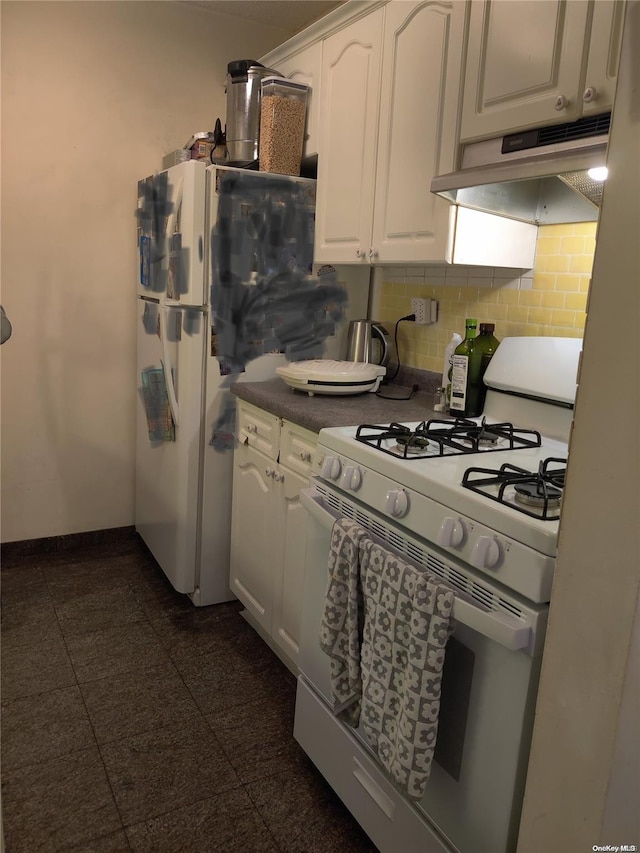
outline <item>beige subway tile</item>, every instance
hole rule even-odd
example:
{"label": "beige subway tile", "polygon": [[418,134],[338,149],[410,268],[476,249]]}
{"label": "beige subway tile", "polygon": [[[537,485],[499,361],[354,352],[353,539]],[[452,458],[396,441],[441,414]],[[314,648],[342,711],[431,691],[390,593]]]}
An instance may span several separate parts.
{"label": "beige subway tile", "polygon": [[499,301],[499,291],[493,288],[484,288],[479,290],[479,301],[490,304],[497,304]]}
{"label": "beige subway tile", "polygon": [[580,275],[572,273],[565,273],[556,275],[556,290],[563,291],[578,292],[580,288]]}
{"label": "beige subway tile", "polygon": [[583,293],[588,293],[590,287],[591,279],[591,275],[581,275],[579,283],[579,291]]}
{"label": "beige subway tile", "polygon": [[547,323],[551,322],[552,309],[541,307],[532,307],[528,309],[529,313],[528,318],[530,323]]}
{"label": "beige subway tile", "polygon": [[587,293],[577,293],[571,292],[564,294],[565,302],[564,307],[570,310],[581,311],[586,311]]}
{"label": "beige subway tile", "polygon": [[580,332],[584,330],[586,322],[586,314],[582,313],[576,312],[575,317],[575,321],[574,328]]}
{"label": "beige subway tile", "polygon": [[575,273],[584,273],[591,274],[593,263],[593,255],[587,254],[583,255],[578,255],[568,256],[570,262],[569,267],[569,271]]}
{"label": "beige subway tile", "polygon": [[534,272],[533,283],[533,289],[542,290],[553,290],[556,286],[556,273],[542,273]]}
{"label": "beige subway tile", "polygon": [[520,294],[518,290],[506,288],[507,289],[501,289],[497,291],[498,295],[498,301],[500,304],[515,305],[519,304]]}
{"label": "beige subway tile", "polygon": [[588,254],[594,255],[596,246],[596,240],[595,236],[591,236],[585,237],[585,252]]}
{"label": "beige subway tile", "polygon": [[459,297],[461,301],[472,302],[478,301],[479,295],[479,291],[477,287],[465,286],[460,288],[459,292],[460,296]]}
{"label": "beige subway tile", "polygon": [[574,311],[563,309],[552,309],[551,320],[552,324],[561,327],[566,327],[573,328],[575,324],[575,316],[576,312]]}
{"label": "beige subway tile", "polygon": [[573,227],[574,229],[574,234],[576,235],[595,238],[595,235],[597,227],[597,222],[586,222],[582,223],[574,223]]}
{"label": "beige subway tile", "polygon": [[547,272],[557,273],[568,272],[569,270],[571,256],[566,254],[557,254],[548,257],[548,268]]}
{"label": "beige subway tile", "polygon": [[492,315],[493,305],[486,303],[479,302],[472,306],[475,313],[467,316],[476,316],[479,321],[485,321],[489,319]]}
{"label": "beige subway tile", "polygon": [[496,321],[503,321],[507,319],[509,306],[505,304],[492,304],[491,310],[492,314]]}
{"label": "beige subway tile", "polygon": [[509,305],[507,312],[507,320],[510,322],[526,322],[529,318],[529,312],[531,309],[525,306],[515,305]]}
{"label": "beige subway tile", "polygon": [[539,227],[539,235],[546,237],[566,236],[567,232],[567,226],[564,224],[557,224],[555,225],[543,225]]}
{"label": "beige subway tile", "polygon": [[543,255],[554,255],[560,253],[561,237],[557,236],[539,236],[537,241],[536,250],[536,261],[538,260],[538,256]]}
{"label": "beige subway tile", "polygon": [[565,308],[565,293],[561,291],[538,291],[541,295],[541,300],[540,305],[549,308]]}
{"label": "beige subway tile", "polygon": [[583,254],[585,251],[585,238],[580,236],[571,236],[562,238],[561,245],[561,252],[564,254]]}
{"label": "beige subway tile", "polygon": [[556,291],[528,290],[519,292],[519,304],[523,306],[539,306],[543,304],[543,300],[547,294],[554,293]]}

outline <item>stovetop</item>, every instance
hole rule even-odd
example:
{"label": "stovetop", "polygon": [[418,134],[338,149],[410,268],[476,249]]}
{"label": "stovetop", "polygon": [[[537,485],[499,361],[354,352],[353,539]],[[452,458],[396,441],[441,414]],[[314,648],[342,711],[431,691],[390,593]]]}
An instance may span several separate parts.
{"label": "stovetop", "polygon": [[[402,424],[397,432],[406,439],[397,446],[397,435],[389,436],[391,425],[332,428],[322,430],[319,437],[317,473],[321,473],[323,459],[335,456],[342,472],[354,466],[361,474],[361,484],[352,495],[366,505],[368,501],[367,494],[368,472],[376,472],[394,486],[425,497],[452,511],[548,555],[555,555],[561,498],[567,455],[567,443],[547,438],[532,430],[523,430],[503,424],[493,424],[480,418],[471,421],[477,437],[470,440],[464,437],[454,421],[431,422],[429,430],[424,423]],[[531,493],[522,495],[516,500],[515,484],[521,486],[525,480],[533,481],[525,484]],[[539,473],[550,467],[552,476],[540,484]],[[421,439],[407,438],[410,434],[425,435],[429,445],[423,447]],[[341,488],[341,477],[325,477]],[[477,439],[481,432],[490,433],[488,442]]]}
{"label": "stovetop", "polygon": [[503,451],[542,446],[542,437],[537,431],[519,428],[510,423],[487,423],[485,418],[475,420],[460,418],[455,420],[433,419],[412,425],[393,423],[386,425],[363,424],[357,427],[354,438],[358,441],[387,454],[405,460],[413,460],[443,456],[481,453],[493,451]]}

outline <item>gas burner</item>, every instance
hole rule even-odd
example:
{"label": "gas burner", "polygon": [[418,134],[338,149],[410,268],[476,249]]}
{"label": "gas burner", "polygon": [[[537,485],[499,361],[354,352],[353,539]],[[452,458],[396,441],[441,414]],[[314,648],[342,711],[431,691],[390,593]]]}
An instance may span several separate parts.
{"label": "gas burner", "polygon": [[516,502],[524,505],[539,508],[555,509],[560,506],[562,495],[562,491],[542,481],[540,482],[536,481],[534,482],[518,484],[514,486],[514,498]]}
{"label": "gas burner", "polygon": [[540,462],[538,472],[534,473],[510,464],[504,464],[498,469],[468,468],[463,477],[462,485],[475,492],[533,517],[545,520],[557,520],[560,516],[552,511],[560,509],[566,472],[567,459],[550,457]]}
{"label": "gas burner", "polygon": [[356,429],[355,439],[397,458],[423,459],[443,456],[518,449],[542,446],[540,433],[530,430],[519,429],[508,423],[486,425],[484,417],[480,424],[467,419],[445,420],[435,419],[420,423],[414,430],[402,424],[393,423],[387,426],[363,424]]}
{"label": "gas burner", "polygon": [[414,433],[414,434],[409,433],[406,435],[399,435],[395,437],[396,441],[396,449],[399,455],[410,455],[414,456],[422,453],[429,448],[430,444],[428,438],[422,435]]}

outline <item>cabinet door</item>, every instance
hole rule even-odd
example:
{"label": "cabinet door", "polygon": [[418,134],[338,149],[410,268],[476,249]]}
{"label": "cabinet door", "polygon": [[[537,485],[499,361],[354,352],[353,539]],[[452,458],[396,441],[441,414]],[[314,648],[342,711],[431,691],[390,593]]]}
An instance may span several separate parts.
{"label": "cabinet door", "polygon": [[344,263],[368,263],[371,244],[372,210],[374,190],[382,31],[384,9],[380,9],[350,24],[325,40],[322,49],[320,154],[318,164],[318,190],[316,206],[315,260],[319,262]]}
{"label": "cabinet door", "polygon": [[277,538],[273,536],[277,514],[277,497],[274,493],[273,473],[275,469],[273,461],[252,447],[241,445],[234,452],[233,496],[232,507],[230,572],[230,587],[260,625],[267,631],[271,631],[274,557]]}
{"label": "cabinet door", "polygon": [[279,72],[292,81],[305,84],[310,87],[307,105],[307,113],[303,156],[308,156],[319,153],[319,126],[322,41],[311,45],[292,56],[277,63],[277,68]]}
{"label": "cabinet door", "polygon": [[477,138],[498,136],[539,125],[568,122],[580,117],[582,109],[582,94],[580,90],[588,17],[588,3],[583,0],[484,0],[473,0],[471,10],[461,133],[461,141]]}
{"label": "cabinet door", "polygon": [[279,512],[279,537],[283,550],[276,562],[274,578],[272,638],[293,662],[297,664],[299,644],[306,535],[306,511],[300,501],[300,490],[308,486],[308,479],[282,466],[278,473],[280,481],[277,485],[280,491]]}
{"label": "cabinet door", "polygon": [[374,213],[373,245],[376,260],[382,262],[399,262],[445,260],[449,227],[449,203],[429,192],[432,177],[454,170],[455,146],[462,67],[462,48],[466,3],[423,0],[419,2],[389,3],[385,10],[381,99]]}
{"label": "cabinet door", "polygon": [[594,4],[587,66],[584,80],[582,112],[586,115],[596,115],[612,108],[614,99],[625,9],[625,3],[620,0],[599,0]]}

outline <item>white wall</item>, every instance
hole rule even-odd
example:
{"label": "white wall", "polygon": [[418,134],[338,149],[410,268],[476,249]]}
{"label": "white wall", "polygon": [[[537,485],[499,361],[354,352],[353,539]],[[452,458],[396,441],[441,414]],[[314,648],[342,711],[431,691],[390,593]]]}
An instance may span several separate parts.
{"label": "white wall", "polygon": [[13,335],[0,352],[2,367],[2,542],[29,539],[133,524],[135,378],[134,301],[136,266],[136,180],[160,169],[162,155],[184,145],[194,131],[213,129],[216,117],[225,117],[224,79],[228,60],[260,56],[287,38],[286,32],[172,2],[2,2],[2,270],[1,301],[13,325]]}
{"label": "white wall", "polygon": [[561,523],[558,552],[519,843],[517,853],[569,853],[640,843],[639,682],[637,677],[640,570],[640,381],[640,361],[636,328],[640,313],[640,250],[640,174],[638,168],[640,129],[640,1],[628,2],[620,68],[608,154],[609,177],[604,192],[598,232]]}

